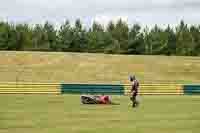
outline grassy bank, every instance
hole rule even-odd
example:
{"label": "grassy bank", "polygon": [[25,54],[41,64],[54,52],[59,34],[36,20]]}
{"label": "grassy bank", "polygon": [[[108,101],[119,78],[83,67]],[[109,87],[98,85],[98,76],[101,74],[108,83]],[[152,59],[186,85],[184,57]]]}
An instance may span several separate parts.
{"label": "grassy bank", "polygon": [[18,81],[25,82],[76,82],[115,83],[120,83],[118,82],[127,83],[127,78],[130,73],[135,73],[140,80],[145,83],[152,82],[160,83],[164,82],[189,83],[200,83],[200,57],[193,57],[157,56],[115,55],[96,54],[80,53],[59,53],[37,52],[8,52],[0,51],[0,76],[0,82],[14,82]]}

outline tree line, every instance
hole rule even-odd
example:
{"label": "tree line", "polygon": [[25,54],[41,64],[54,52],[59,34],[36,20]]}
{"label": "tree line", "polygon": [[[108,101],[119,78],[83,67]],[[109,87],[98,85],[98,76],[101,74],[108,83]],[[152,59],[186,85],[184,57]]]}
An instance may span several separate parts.
{"label": "tree line", "polygon": [[120,19],[116,22],[110,21],[108,25],[104,26],[99,23],[95,22],[89,27],[84,27],[80,19],[77,19],[73,25],[67,19],[58,29],[52,24],[48,22],[41,24],[36,24],[32,26],[28,24],[14,24],[2,21],[0,23],[0,50],[28,51],[48,51],[71,52],[82,52],[97,53],[120,54],[131,54],[154,55],[164,55],[199,56],[200,54],[200,25],[188,25],[181,21],[177,26],[172,28],[169,24],[166,28],[162,28],[156,25],[152,28],[147,27],[143,28],[138,24],[134,24],[130,26],[125,22]]}

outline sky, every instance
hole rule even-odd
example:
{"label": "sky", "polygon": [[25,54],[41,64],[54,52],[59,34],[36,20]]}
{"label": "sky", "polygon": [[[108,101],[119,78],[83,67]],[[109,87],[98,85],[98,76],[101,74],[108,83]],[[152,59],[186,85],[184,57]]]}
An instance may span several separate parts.
{"label": "sky", "polygon": [[102,24],[107,24],[111,20],[115,21],[120,18],[125,21],[129,24],[137,23],[143,26],[152,26],[156,24],[160,26],[165,26],[169,24],[173,26],[177,24],[182,20],[189,24],[200,24],[200,0],[2,0],[0,6],[0,20],[3,20],[16,23],[29,23],[34,24],[39,23],[43,23],[47,20],[56,25],[61,25],[67,18],[70,22],[74,22],[75,19],[80,18],[86,26],[90,26],[93,21],[96,21]]}

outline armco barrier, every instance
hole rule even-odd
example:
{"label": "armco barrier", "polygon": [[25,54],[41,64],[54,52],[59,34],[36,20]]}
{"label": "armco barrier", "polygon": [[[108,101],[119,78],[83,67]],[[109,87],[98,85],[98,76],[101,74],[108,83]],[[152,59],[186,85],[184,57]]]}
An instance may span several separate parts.
{"label": "armco barrier", "polygon": [[[0,83],[0,94],[99,94],[120,95],[129,95],[130,93],[131,88],[130,84],[70,84],[50,83]],[[180,95],[187,94],[185,95],[192,94],[200,94],[200,84],[199,86],[195,85],[183,85],[185,86],[178,84],[142,84],[140,85],[139,94],[142,95]]]}

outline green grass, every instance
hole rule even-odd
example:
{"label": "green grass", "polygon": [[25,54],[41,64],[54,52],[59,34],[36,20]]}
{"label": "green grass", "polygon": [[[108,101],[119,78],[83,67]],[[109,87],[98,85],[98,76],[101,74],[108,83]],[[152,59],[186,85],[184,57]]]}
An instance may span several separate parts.
{"label": "green grass", "polygon": [[151,82],[156,83],[164,83],[168,82],[183,83],[200,83],[200,57],[196,57],[156,56],[129,55],[111,55],[99,54],[77,53],[62,53],[34,52],[14,52],[0,51],[0,76],[0,82],[42,82],[75,82],[87,83],[85,82],[94,83],[120,83],[118,82],[126,83],[128,75],[132,73],[136,74],[140,81],[147,83]]}
{"label": "green grass", "polygon": [[141,106],[136,109],[132,109],[129,102],[129,98],[125,96],[114,96],[113,98],[115,102],[119,102],[121,105],[106,106],[108,105],[80,105],[79,96],[75,95],[0,95],[0,133],[95,133],[103,133],[101,132],[109,133],[113,132],[118,133],[179,133],[200,133],[200,97],[196,96],[141,96]]}
{"label": "green grass", "polygon": [[[114,96],[114,101],[119,102],[120,105],[107,106],[99,105],[100,106],[92,105],[89,106],[80,104],[79,96],[75,95],[0,95],[0,133],[88,133],[108,133],[112,132],[121,133],[170,133],[200,133],[200,96],[141,96],[142,104],[138,109],[131,109],[129,98],[125,96]],[[200,83],[200,57],[153,56],[119,55],[92,54],[84,53],[59,53],[37,52],[14,52],[0,51],[0,82],[63,82],[70,83],[75,82],[88,83],[126,83],[128,75],[132,73],[136,74],[140,81],[144,83],[165,83],[169,82],[178,83]]]}

